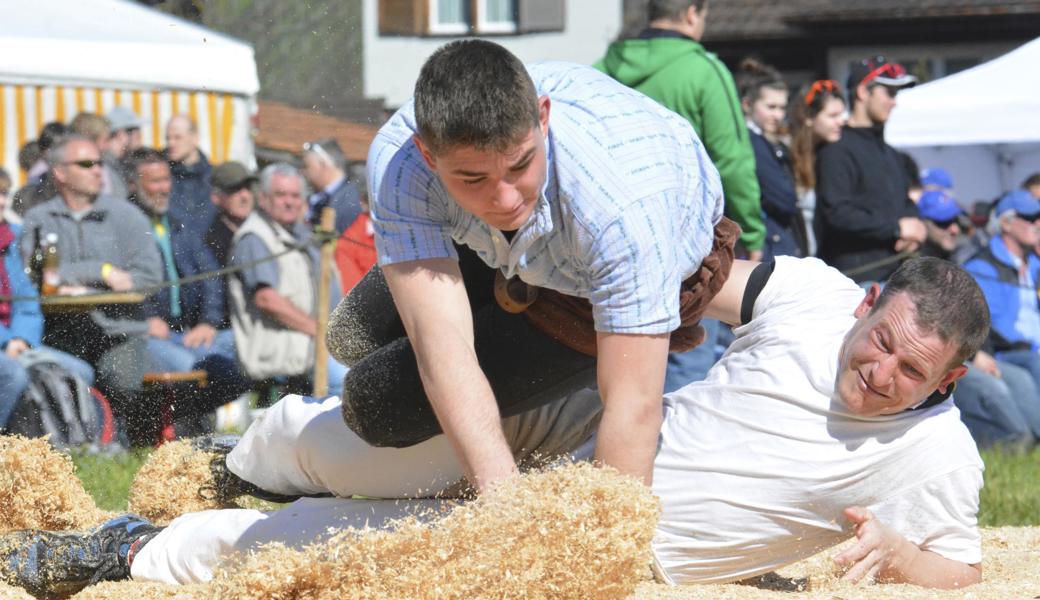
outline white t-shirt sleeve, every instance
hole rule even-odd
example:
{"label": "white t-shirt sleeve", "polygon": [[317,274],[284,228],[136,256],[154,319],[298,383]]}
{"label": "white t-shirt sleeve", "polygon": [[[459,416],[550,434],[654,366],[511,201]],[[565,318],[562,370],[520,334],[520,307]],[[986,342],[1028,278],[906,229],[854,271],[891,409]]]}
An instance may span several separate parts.
{"label": "white t-shirt sleeve", "polygon": [[836,311],[842,314],[848,313],[850,304],[854,307],[857,300],[863,298],[864,292],[857,284],[817,258],[800,258],[781,256],[776,258],[774,270],[755,302],[750,325],[760,320],[772,321],[777,319],[788,320],[803,315],[813,320],[824,318]]}
{"label": "white t-shirt sleeve", "polygon": [[979,506],[979,492],[983,484],[982,470],[977,466],[967,465],[917,486],[870,508],[873,514],[923,550],[933,552],[948,559],[968,564],[982,563],[981,536],[977,526],[977,517]]}

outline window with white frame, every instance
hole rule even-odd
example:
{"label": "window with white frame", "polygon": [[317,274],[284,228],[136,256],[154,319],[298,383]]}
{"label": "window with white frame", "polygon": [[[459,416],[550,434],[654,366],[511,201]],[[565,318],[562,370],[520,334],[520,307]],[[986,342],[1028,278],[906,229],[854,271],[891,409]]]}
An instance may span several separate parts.
{"label": "window with white frame", "polygon": [[430,19],[429,32],[435,34],[464,34],[469,32],[471,20],[470,9],[470,0],[429,0],[430,4],[429,11]]}
{"label": "window with white frame", "polygon": [[477,12],[477,31],[483,33],[514,33],[517,29],[516,0],[478,0],[476,4]]}
{"label": "window with white frame", "polygon": [[457,36],[470,34],[485,35],[519,34],[535,32],[559,32],[564,30],[566,21],[565,0],[377,0],[380,35],[427,36]]}

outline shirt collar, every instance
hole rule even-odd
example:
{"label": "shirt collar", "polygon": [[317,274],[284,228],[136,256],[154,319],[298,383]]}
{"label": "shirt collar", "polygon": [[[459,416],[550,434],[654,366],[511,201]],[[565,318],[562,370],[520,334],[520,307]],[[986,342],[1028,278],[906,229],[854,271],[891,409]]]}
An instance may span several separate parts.
{"label": "shirt collar", "polygon": [[526,252],[535,242],[553,229],[552,208],[553,204],[557,202],[558,190],[551,129],[545,138],[546,166],[546,179],[534,210],[526,223],[520,227],[510,247],[505,276],[510,277],[515,276],[518,269],[526,266]]}
{"label": "shirt collar", "polygon": [[331,196],[346,182],[346,177],[344,176],[326,186],[323,191]]}

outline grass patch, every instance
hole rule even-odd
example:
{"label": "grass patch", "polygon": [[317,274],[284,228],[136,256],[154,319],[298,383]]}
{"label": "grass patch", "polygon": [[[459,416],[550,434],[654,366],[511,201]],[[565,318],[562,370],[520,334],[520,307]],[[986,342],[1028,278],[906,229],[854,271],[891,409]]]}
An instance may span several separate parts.
{"label": "grass patch", "polygon": [[150,449],[137,449],[114,457],[96,454],[72,453],[72,459],[76,466],[76,472],[88,493],[93,497],[97,506],[105,510],[122,511],[127,510],[127,499],[130,486],[136,473],[151,451]]}
{"label": "grass patch", "polygon": [[981,492],[981,503],[979,521],[981,526],[1031,526],[1040,525],[1040,476],[1040,450],[1022,453],[988,450],[981,453],[986,466],[984,487]]}
{"label": "grass patch", "polygon": [[[1023,453],[988,450],[981,453],[986,466],[984,487],[981,493],[979,524],[988,527],[1011,526],[1035,526],[1040,524],[1040,450]],[[126,510],[129,487],[135,474],[150,452],[148,449],[138,449],[124,455],[111,457],[97,455],[73,454],[73,459],[77,467],[77,475],[100,508],[117,511]]]}

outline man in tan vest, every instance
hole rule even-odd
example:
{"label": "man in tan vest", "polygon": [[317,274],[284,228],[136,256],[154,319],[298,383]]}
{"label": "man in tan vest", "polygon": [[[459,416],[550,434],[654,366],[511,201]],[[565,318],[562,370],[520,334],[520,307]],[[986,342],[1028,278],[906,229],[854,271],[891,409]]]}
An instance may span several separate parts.
{"label": "man in tan vest", "polygon": [[[228,278],[231,298],[231,316],[239,362],[246,374],[255,381],[283,376],[289,379],[290,388],[307,389],[314,362],[314,341],[317,334],[316,305],[317,260],[315,247],[309,243],[311,234],[301,221],[304,208],[302,177],[293,166],[278,162],[261,171],[258,207],[242,224],[233,236],[231,265],[246,267]],[[329,394],[339,394],[346,370],[343,366],[329,359]]]}

